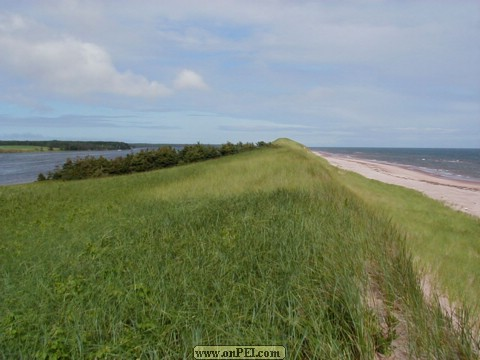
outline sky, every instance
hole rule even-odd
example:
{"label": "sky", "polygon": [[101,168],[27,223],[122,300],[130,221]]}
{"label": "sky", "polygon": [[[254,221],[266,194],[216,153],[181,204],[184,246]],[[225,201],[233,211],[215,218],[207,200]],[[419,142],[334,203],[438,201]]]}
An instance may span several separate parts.
{"label": "sky", "polygon": [[272,141],[286,136],[307,146],[425,147],[480,147],[480,0],[353,0],[349,1],[257,0],[0,0],[0,139],[35,140],[99,140],[158,143],[209,143]]}

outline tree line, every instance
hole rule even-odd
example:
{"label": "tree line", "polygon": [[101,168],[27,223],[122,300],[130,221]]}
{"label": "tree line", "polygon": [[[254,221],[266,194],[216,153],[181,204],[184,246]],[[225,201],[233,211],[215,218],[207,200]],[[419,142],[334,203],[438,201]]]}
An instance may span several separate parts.
{"label": "tree line", "polygon": [[120,175],[166,168],[178,165],[192,163],[252,150],[264,147],[272,146],[272,144],[261,141],[255,144],[253,143],[244,143],[240,142],[236,144],[228,142],[219,146],[197,144],[191,145],[187,145],[180,149],[177,149],[171,146],[163,146],[153,150],[149,149],[110,160],[102,156],[98,157],[88,156],[83,158],[71,159],[67,159],[65,163],[46,175],[39,173],[37,181],[52,180],[74,180],[103,177],[114,175]]}
{"label": "tree line", "polygon": [[46,147],[52,150],[57,149],[65,151],[78,151],[101,150],[128,150],[132,148],[129,144],[122,142],[92,141],[64,141],[58,140],[36,141],[32,141],[9,140],[7,141],[0,141],[0,145],[21,145],[29,146]]}

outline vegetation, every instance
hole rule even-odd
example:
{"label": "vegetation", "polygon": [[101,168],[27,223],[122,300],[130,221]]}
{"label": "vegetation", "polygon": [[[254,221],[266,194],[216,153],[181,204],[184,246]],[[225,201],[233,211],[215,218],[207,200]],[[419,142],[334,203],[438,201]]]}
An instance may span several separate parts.
{"label": "vegetation", "polygon": [[405,233],[408,247],[416,261],[417,267],[427,275],[433,278],[442,293],[447,295],[452,303],[465,303],[479,316],[480,310],[480,219],[456,211],[418,192],[399,186],[388,185],[377,181],[367,179],[354,173],[337,170],[336,175],[339,180],[366,203],[388,214],[396,225],[401,226]]}
{"label": "vegetation", "polygon": [[49,151],[60,150],[58,149],[41,146],[25,145],[24,145],[0,145],[0,153],[8,153],[29,152],[38,152]]}
{"label": "vegetation", "polygon": [[249,344],[286,345],[288,359],[372,359],[379,354],[406,354],[414,358],[459,359],[476,358],[475,343],[464,314],[455,325],[440,309],[437,303],[425,301],[409,254],[406,250],[404,230],[393,223],[384,209],[377,210],[342,184],[336,171],[300,145],[282,139],[270,147],[204,162],[127,176],[67,182],[52,181],[0,188],[0,358],[148,358],[169,359],[192,358],[194,345]]}
{"label": "vegetation", "polygon": [[[0,141],[0,148],[5,147],[9,147],[12,149],[18,148],[19,149],[43,149],[42,152],[46,149],[50,150],[77,151],[100,150],[126,150],[131,149],[130,145],[122,142],[87,141],[61,141],[57,140],[41,141],[22,141],[12,140],[10,141]],[[38,150],[29,150],[33,152]]]}
{"label": "vegetation", "polygon": [[63,165],[47,175],[39,174],[38,181],[49,180],[75,180],[102,177],[110,175],[118,175],[155,170],[169,167],[181,164],[185,164],[207,160],[227,155],[230,155],[272,145],[262,141],[255,145],[251,143],[244,144],[240,142],[235,145],[229,142],[218,147],[210,145],[194,144],[196,145],[185,145],[180,151],[171,146],[164,146],[154,150],[143,150],[137,153],[109,160],[104,157],[96,157],[90,156],[74,160],[68,159]]}

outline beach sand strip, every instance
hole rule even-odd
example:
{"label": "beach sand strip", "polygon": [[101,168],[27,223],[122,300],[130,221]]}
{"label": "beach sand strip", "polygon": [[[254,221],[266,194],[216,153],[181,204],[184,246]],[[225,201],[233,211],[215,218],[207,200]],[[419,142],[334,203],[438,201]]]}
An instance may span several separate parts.
{"label": "beach sand strip", "polygon": [[480,217],[480,183],[445,178],[436,176],[409,168],[405,166],[381,162],[360,159],[339,155],[321,152],[313,152],[324,158],[331,164],[341,169],[355,172],[367,178],[416,190],[434,199],[438,200],[455,209],[469,214],[475,216]]}

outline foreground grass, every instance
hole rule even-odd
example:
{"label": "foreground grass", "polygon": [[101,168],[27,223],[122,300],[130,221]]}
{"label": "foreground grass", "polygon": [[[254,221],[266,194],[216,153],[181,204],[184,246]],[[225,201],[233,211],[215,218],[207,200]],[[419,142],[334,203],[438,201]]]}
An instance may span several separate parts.
{"label": "foreground grass", "polygon": [[429,358],[474,358],[468,330],[462,324],[455,328],[435,304],[425,304],[409,255],[403,243],[405,235],[381,213],[377,212],[339,183],[335,171],[297,144],[281,140],[278,147],[176,168],[128,176],[84,181],[43,183],[0,188],[0,357],[11,358],[191,358],[194,345],[247,344],[286,345],[288,359],[371,359],[378,353],[404,352]]}
{"label": "foreground grass", "polygon": [[432,277],[442,293],[446,294],[454,303],[464,303],[476,313],[480,315],[480,219],[452,209],[416,191],[367,179],[354,173],[341,170],[336,170],[337,177],[343,184],[369,204],[378,209],[382,209],[391,216],[393,222],[403,229],[406,235],[408,249],[414,256],[417,264],[428,276]]}

